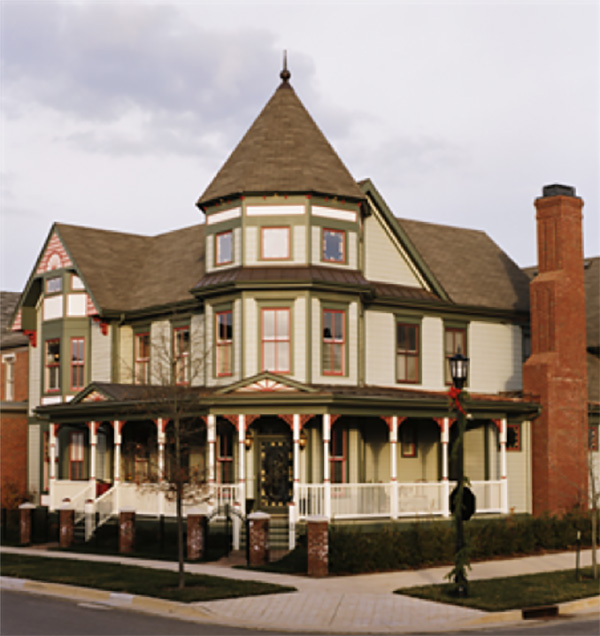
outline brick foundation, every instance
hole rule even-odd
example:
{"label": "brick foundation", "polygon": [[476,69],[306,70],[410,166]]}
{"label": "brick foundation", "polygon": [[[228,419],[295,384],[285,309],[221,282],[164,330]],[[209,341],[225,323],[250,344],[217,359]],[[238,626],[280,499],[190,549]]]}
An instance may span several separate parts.
{"label": "brick foundation", "polygon": [[134,551],[135,547],[135,519],[136,515],[134,511],[130,510],[121,510],[119,518],[119,552],[123,554],[128,554]]}
{"label": "brick foundation", "polygon": [[309,576],[316,577],[324,577],[328,575],[328,521],[326,517],[315,516],[307,518],[307,546],[308,558],[307,571]]}
{"label": "brick foundation", "polygon": [[68,548],[72,546],[74,542],[74,510],[70,508],[61,508],[59,514],[59,544],[61,548]]}
{"label": "brick foundation", "polygon": [[36,507],[32,504],[27,503],[20,505],[20,545],[27,545],[31,543],[32,537],[32,527],[33,511]]}
{"label": "brick foundation", "polygon": [[205,515],[197,514],[188,514],[187,519],[187,558],[190,560],[198,560],[204,557],[206,541],[206,532],[207,520]]}
{"label": "brick foundation", "polygon": [[270,517],[267,513],[256,512],[248,515],[249,525],[249,565],[254,566],[263,565],[269,563],[269,523]]}

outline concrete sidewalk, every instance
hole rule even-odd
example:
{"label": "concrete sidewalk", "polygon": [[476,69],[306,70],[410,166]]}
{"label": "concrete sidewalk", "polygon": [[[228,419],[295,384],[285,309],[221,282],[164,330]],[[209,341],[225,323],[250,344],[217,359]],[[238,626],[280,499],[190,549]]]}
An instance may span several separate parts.
{"label": "concrete sidewalk", "polygon": [[[1,587],[81,599],[196,621],[278,631],[346,633],[376,633],[437,632],[487,628],[495,624],[521,622],[521,611],[493,613],[426,601],[393,594],[394,590],[403,587],[443,582],[449,566],[420,570],[315,579],[304,577],[235,569],[226,564],[186,564],[186,571],[237,579],[256,580],[293,586],[298,590],[292,593],[186,604],[67,586],[3,578]],[[516,559],[488,561],[474,564],[468,577],[472,580],[575,568],[575,552],[565,552]],[[84,560],[115,562],[153,568],[177,570],[177,563],[107,556],[44,551],[22,548],[2,548],[2,552]],[[600,617],[600,597],[561,604],[561,614],[591,614]],[[591,550],[581,553],[582,566],[591,564]]]}

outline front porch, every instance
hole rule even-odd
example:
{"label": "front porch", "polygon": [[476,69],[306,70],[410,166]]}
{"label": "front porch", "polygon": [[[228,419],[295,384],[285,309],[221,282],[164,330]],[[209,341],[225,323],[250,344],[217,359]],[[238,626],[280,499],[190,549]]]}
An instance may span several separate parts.
{"label": "front porch", "polygon": [[[419,418],[404,416],[361,417],[326,413],[317,415],[303,413],[270,415],[250,414],[224,415],[210,414],[189,419],[195,429],[185,457],[187,471],[200,477],[183,510],[218,516],[230,508],[240,520],[252,509],[286,515],[289,521],[289,546],[295,546],[297,524],[316,514],[331,520],[397,519],[415,517],[449,517],[451,492],[454,486],[451,456],[453,421],[449,418]],[[96,523],[101,524],[124,509],[135,510],[139,515],[175,517],[177,511],[169,487],[170,422],[166,419],[50,424],[49,488],[46,503],[53,510],[65,505],[75,508],[76,522],[86,520],[86,536],[91,536]],[[495,420],[473,420],[470,444],[471,487],[477,500],[477,514],[509,512],[506,452],[506,418]],[[239,524],[234,543],[239,545]]]}

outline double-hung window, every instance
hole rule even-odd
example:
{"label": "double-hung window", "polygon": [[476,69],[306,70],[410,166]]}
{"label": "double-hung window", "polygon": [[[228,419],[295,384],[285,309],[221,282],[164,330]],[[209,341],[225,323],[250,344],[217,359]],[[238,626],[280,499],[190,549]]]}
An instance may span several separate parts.
{"label": "double-hung window", "polygon": [[46,294],[56,294],[62,292],[62,276],[55,276],[46,279]]}
{"label": "double-hung window", "polygon": [[262,310],[262,367],[264,371],[271,371],[277,373],[289,373],[291,369],[290,324],[290,308],[266,308]]}
{"label": "double-hung window", "polygon": [[226,425],[218,426],[217,435],[217,464],[218,468],[217,475],[217,482],[223,484],[234,483],[233,460],[233,427]]}
{"label": "double-hung window", "polygon": [[135,334],[135,384],[149,384],[150,343],[150,336],[149,332]]}
{"label": "double-hung window", "polygon": [[190,330],[188,325],[183,327],[178,327],[173,330],[173,349],[175,378],[175,383],[179,385],[189,384],[190,371],[189,366],[190,362],[189,358],[190,350]]}
{"label": "double-hung window", "polygon": [[345,372],[345,310],[323,309],[322,366],[324,375],[343,375]]}
{"label": "double-hung window", "polygon": [[347,446],[347,429],[343,426],[338,425],[332,427],[330,445],[330,457],[331,479],[331,483],[346,483],[346,468]]}
{"label": "double-hung window", "polygon": [[325,228],[322,231],[322,243],[323,247],[322,252],[322,261],[327,262],[338,263],[342,264],[346,262],[346,233],[342,230],[329,229]]}
{"label": "double-hung window", "polygon": [[467,357],[467,332],[465,327],[453,327],[445,326],[445,380],[446,384],[452,384],[452,378],[450,370],[450,358],[459,353]]}
{"label": "double-hung window", "polygon": [[46,392],[56,392],[60,391],[60,339],[54,339],[46,340],[45,363],[45,388]]}
{"label": "double-hung window", "polygon": [[408,324],[399,321],[396,325],[396,378],[398,383],[417,383],[419,380],[419,375],[420,371],[419,366],[420,347],[419,328],[419,324]]}
{"label": "double-hung window", "polygon": [[232,311],[225,311],[216,313],[216,372],[217,376],[228,376],[232,375],[232,341],[233,337],[232,322]]}
{"label": "double-hung window", "polygon": [[215,235],[215,265],[225,265],[233,262],[233,232],[230,230]]}
{"label": "double-hung window", "polygon": [[4,366],[4,387],[3,400],[9,401],[13,401],[15,397],[14,387],[15,383],[15,360],[16,358],[14,354],[9,354],[2,357],[2,362]]}
{"label": "double-hung window", "polygon": [[74,390],[80,390],[84,388],[85,384],[85,342],[84,338],[71,338],[71,388]]}
{"label": "double-hung window", "polygon": [[80,480],[84,479],[84,475],[83,471],[84,465],[84,432],[73,432],[70,434],[69,455],[69,476],[70,480]]}
{"label": "double-hung window", "polygon": [[261,230],[261,260],[290,260],[290,227],[263,227]]}

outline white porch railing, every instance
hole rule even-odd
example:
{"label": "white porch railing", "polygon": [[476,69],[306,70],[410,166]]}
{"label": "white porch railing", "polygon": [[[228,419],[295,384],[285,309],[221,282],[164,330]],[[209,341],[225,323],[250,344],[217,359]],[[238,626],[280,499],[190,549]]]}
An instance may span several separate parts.
{"label": "white porch railing", "polygon": [[298,519],[304,519],[307,517],[316,515],[323,516],[325,513],[325,488],[324,484],[298,484],[297,488],[298,496],[298,501],[296,502],[298,509]]}
{"label": "white porch railing", "polygon": [[85,505],[86,501],[95,497],[95,482],[67,481],[65,480],[57,482],[56,495],[55,501],[59,501],[59,507],[66,504],[74,509],[74,523],[76,524],[85,517]]}
{"label": "white porch railing", "polygon": [[476,499],[476,513],[498,513],[502,512],[502,481],[471,481],[471,489]]}
{"label": "white porch railing", "polygon": [[331,514],[333,518],[378,517],[389,517],[391,512],[391,483],[371,484],[358,483],[346,484],[337,484],[331,484]]}
{"label": "white porch railing", "polygon": [[415,482],[413,483],[400,483],[397,485],[398,495],[398,516],[431,515],[444,515],[444,486],[443,482]]}

